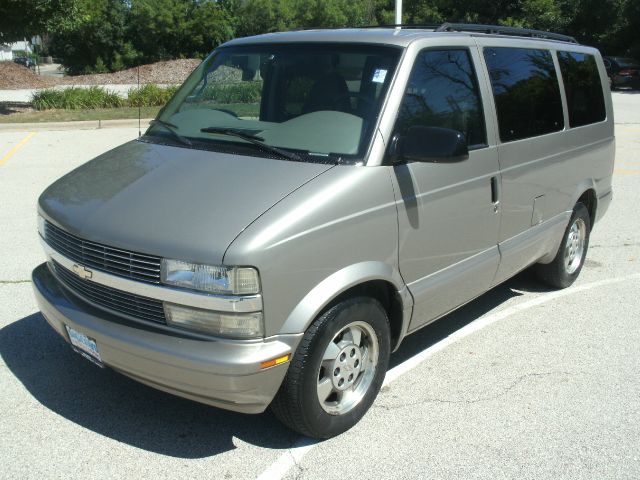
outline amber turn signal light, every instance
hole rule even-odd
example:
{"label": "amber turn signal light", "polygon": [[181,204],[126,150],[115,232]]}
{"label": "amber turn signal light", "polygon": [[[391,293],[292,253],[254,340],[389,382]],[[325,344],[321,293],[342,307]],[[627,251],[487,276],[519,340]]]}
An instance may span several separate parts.
{"label": "amber turn signal light", "polygon": [[287,355],[276,358],[271,360],[265,361],[260,364],[262,369],[268,368],[274,366],[284,363],[290,360],[290,354],[287,354]]}

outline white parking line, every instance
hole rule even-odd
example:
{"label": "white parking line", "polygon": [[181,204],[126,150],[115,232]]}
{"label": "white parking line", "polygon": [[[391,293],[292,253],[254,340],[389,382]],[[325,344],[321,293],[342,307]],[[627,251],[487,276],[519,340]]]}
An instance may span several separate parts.
{"label": "white parking line", "polygon": [[[575,294],[603,286],[624,282],[631,280],[640,279],[640,273],[597,281],[542,295],[532,299],[478,319],[474,321],[440,341],[387,371],[383,385],[387,385],[413,369],[429,357],[456,342],[496,322],[523,311],[549,302],[562,297]],[[257,480],[281,480],[292,467],[301,461],[304,456],[320,442],[304,437],[300,437],[291,448],[284,453],[259,476]]]}

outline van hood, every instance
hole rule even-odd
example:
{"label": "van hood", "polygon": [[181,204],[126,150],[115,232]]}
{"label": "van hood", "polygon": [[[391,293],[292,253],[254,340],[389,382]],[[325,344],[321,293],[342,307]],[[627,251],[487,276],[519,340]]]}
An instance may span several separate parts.
{"label": "van hood", "polygon": [[158,256],[211,264],[220,264],[227,248],[237,235],[263,213],[297,188],[329,169],[333,165],[288,161],[228,154],[132,141],[102,155],[64,176],[45,190],[39,200],[40,210],[46,218],[71,233],[85,239],[115,247]]}

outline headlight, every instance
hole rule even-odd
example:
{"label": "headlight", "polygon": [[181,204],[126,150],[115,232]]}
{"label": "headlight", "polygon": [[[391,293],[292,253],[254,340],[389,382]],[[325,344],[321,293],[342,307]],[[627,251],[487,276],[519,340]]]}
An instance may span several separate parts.
{"label": "headlight", "polygon": [[164,307],[167,324],[218,336],[241,339],[258,338],[264,336],[263,317],[261,312],[241,314],[231,314],[176,305],[165,302]]}
{"label": "headlight", "polygon": [[233,267],[201,265],[177,260],[163,259],[161,263],[161,279],[163,283],[189,289],[198,290],[212,293],[238,295],[256,294],[260,292],[259,276],[256,269],[248,267]]}

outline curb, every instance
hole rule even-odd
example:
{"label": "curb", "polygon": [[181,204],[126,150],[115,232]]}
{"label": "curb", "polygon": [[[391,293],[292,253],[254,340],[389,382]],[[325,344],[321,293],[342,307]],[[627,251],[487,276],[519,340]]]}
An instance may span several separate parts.
{"label": "curb", "polygon": [[[57,122],[18,123],[0,123],[0,132],[19,131],[37,131],[76,130],[86,130],[110,128],[138,128],[138,119],[116,119],[114,120],[97,120],[79,121]],[[152,119],[141,119],[140,124],[142,129],[146,129]]]}

